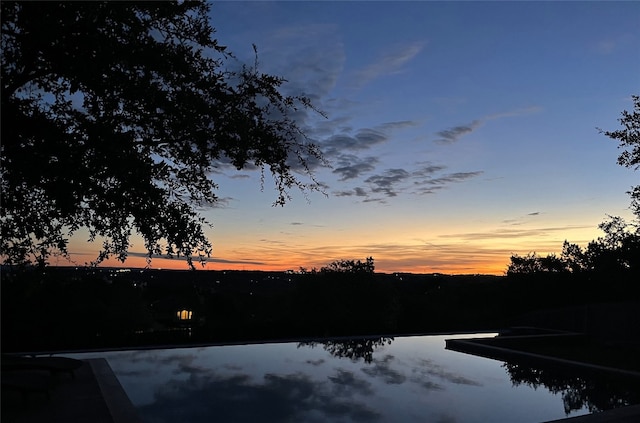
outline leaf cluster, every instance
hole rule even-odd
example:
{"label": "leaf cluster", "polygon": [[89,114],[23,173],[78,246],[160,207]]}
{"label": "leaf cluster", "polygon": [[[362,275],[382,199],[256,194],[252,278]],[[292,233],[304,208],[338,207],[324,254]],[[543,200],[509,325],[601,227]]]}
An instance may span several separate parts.
{"label": "leaf cluster", "polygon": [[[124,262],[133,232],[142,235],[149,258],[156,255],[184,256],[192,268],[192,257],[206,258],[212,251],[199,210],[216,203],[216,185],[210,176],[221,167],[256,168],[271,173],[278,194],[275,204],[282,205],[289,199],[289,189],[319,190],[308,164],[310,159],[322,161],[322,155],[292,116],[298,109],[312,107],[307,98],[284,96],[280,91],[284,78],[260,73],[257,66],[238,66],[233,55],[214,38],[214,30],[209,21],[209,4],[202,2],[2,2],[1,129],[2,144],[0,169],[2,204],[0,254],[6,263],[47,263],[52,253],[67,255],[68,237],[85,227],[90,241],[102,240],[102,250],[95,263],[113,255]],[[295,172],[300,169],[310,178],[308,184],[301,181]]]}
{"label": "leaf cluster", "polygon": [[368,257],[365,261],[357,260],[351,260],[343,259],[334,261],[325,266],[320,269],[320,273],[345,273],[368,274],[374,274],[375,266],[373,257]]}
{"label": "leaf cluster", "polygon": [[[636,170],[640,169],[640,95],[631,95],[634,107],[632,111],[625,110],[621,113],[622,117],[617,119],[623,128],[612,131],[604,131],[600,129],[600,132],[619,143],[618,148],[623,149],[622,153],[618,156],[617,163],[622,166]],[[631,208],[635,215],[640,219],[640,185],[635,185],[628,193],[632,198]]]}
{"label": "leaf cluster", "polygon": [[598,226],[606,234],[592,241],[584,248],[572,243],[564,242],[561,257],[551,254],[541,256],[535,253],[530,253],[525,256],[512,255],[506,272],[508,276],[537,274],[544,273],[580,273],[591,272],[615,274],[623,272],[640,272],[640,227],[633,223],[629,223],[620,217],[612,216]]}

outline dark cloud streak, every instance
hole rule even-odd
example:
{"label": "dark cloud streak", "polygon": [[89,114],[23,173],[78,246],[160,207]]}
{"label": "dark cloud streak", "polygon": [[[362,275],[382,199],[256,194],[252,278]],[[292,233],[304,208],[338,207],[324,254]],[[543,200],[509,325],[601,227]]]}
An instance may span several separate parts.
{"label": "dark cloud streak", "polygon": [[382,193],[389,197],[393,197],[397,196],[398,192],[396,188],[396,185],[407,180],[412,175],[404,169],[395,169],[388,169],[382,174],[369,177],[364,182],[372,185],[371,191],[374,193]]}
{"label": "dark cloud streak", "polygon": [[453,127],[448,129],[437,132],[437,134],[439,137],[435,142],[443,144],[449,144],[453,143],[457,141],[463,136],[474,131],[482,125],[482,121],[478,120],[475,120],[470,123],[466,125],[462,125]]}
{"label": "dark cloud streak", "polygon": [[374,157],[360,158],[354,155],[340,155],[337,160],[337,165],[338,167],[333,170],[333,173],[339,175],[339,180],[342,181],[359,178],[363,174],[371,171],[375,169],[375,165],[378,163],[378,159]]}
{"label": "dark cloud streak", "polygon": [[[210,257],[206,257],[202,260],[207,263],[220,263],[231,264],[254,265],[264,265],[265,263],[260,261],[238,260],[229,260],[217,258]],[[153,259],[166,259],[182,261],[186,261],[186,258],[182,257],[177,257],[169,258],[165,256],[161,255],[154,254],[150,257]],[[149,257],[148,253],[140,252],[129,252],[127,256],[134,257],[138,257],[147,258]],[[196,262],[200,259],[197,257],[193,257],[194,262]]]}
{"label": "dark cloud streak", "polygon": [[[387,169],[382,173],[369,176],[363,181],[369,186],[368,191],[361,187],[357,187],[352,190],[342,190],[333,193],[337,196],[342,197],[350,196],[365,197],[364,202],[383,202],[386,198],[395,197],[400,193],[408,190],[414,194],[421,195],[432,194],[451,184],[463,182],[483,174],[483,171],[449,173],[441,176],[433,177],[439,172],[446,169],[446,166],[424,162],[417,169],[411,171],[400,168]],[[363,170],[362,166],[339,171],[346,175],[353,175],[355,180],[356,173]],[[372,198],[368,195],[383,194],[382,198]],[[343,176],[342,180],[352,179]]]}

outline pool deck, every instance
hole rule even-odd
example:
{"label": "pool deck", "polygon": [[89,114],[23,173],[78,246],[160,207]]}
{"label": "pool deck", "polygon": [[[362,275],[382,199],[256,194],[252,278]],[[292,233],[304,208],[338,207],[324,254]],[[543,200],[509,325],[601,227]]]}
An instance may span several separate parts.
{"label": "pool deck", "polygon": [[24,398],[17,392],[2,391],[2,422],[25,423],[83,423],[87,422],[98,423],[140,423],[141,421],[134,407],[105,359],[89,359],[84,361],[82,366],[75,371],[75,378],[59,376],[48,398],[43,393],[31,393]]}

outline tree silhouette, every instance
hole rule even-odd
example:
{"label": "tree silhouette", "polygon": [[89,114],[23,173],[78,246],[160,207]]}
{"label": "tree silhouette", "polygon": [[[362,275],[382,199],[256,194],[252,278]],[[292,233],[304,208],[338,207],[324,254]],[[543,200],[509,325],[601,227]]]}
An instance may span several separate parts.
{"label": "tree silhouette", "polygon": [[374,258],[369,256],[364,262],[360,260],[351,260],[343,259],[334,261],[323,267],[319,270],[323,273],[345,273],[368,274],[373,274],[375,269]]}
{"label": "tree silhouette", "polygon": [[[622,116],[619,121],[623,128],[615,131],[600,131],[610,138],[619,142],[619,148],[624,150],[619,156],[617,161],[619,165],[636,170],[640,168],[640,95],[632,95],[632,100],[634,104],[634,108],[632,112],[626,111],[622,111]],[[640,219],[640,185],[636,185],[628,192],[632,198],[631,208],[636,216]]]}
{"label": "tree silhouette", "polygon": [[549,254],[546,256],[541,256],[535,253],[531,253],[524,256],[520,256],[516,254],[512,255],[507,270],[507,275],[531,274],[540,273],[564,273],[569,271],[567,264],[561,257],[558,257],[554,254]]}
{"label": "tree silhouette", "polygon": [[535,253],[530,253],[524,256],[512,255],[506,272],[508,276],[548,273],[569,273],[594,272],[605,273],[609,272],[622,273],[638,272],[640,268],[640,226],[635,223],[630,223],[618,216],[611,216],[597,226],[604,232],[604,236],[591,241],[584,249],[578,245],[564,241],[561,257],[551,254],[540,256]]}
{"label": "tree silhouette", "polygon": [[358,362],[361,358],[365,363],[370,364],[373,360],[373,353],[378,349],[391,344],[394,339],[393,337],[372,337],[370,338],[360,338],[337,340],[313,341],[302,342],[298,343],[298,348],[305,347],[315,348],[318,345],[322,346],[324,350],[328,352],[333,356],[339,358],[347,358],[354,362]]}
{"label": "tree silhouette", "polygon": [[637,403],[639,398],[632,377],[627,380],[593,375],[587,378],[558,369],[548,368],[537,368],[525,363],[511,363],[507,362],[503,366],[507,372],[514,386],[526,385],[536,389],[543,387],[562,398],[565,412],[568,416],[571,412],[587,407],[590,413],[598,412]]}
{"label": "tree silhouette", "polygon": [[[51,254],[67,254],[68,237],[83,227],[88,230],[90,241],[102,240],[102,249],[95,263],[113,255],[124,262],[133,231],[142,235],[150,259],[152,255],[184,256],[193,268],[192,257],[210,255],[212,246],[204,233],[205,222],[198,211],[216,202],[216,183],[209,177],[218,167],[260,168],[264,185],[265,173],[271,173],[278,194],[274,204],[283,205],[289,198],[290,189],[319,190],[308,163],[323,159],[320,150],[310,142],[292,115],[297,109],[312,107],[307,97],[284,96],[279,90],[285,79],[259,72],[256,64],[244,67],[215,39],[207,2],[2,2],[1,120],[2,126],[1,196],[2,204],[0,254],[6,263],[31,263],[46,264]],[[305,183],[295,172],[302,171]]]}
{"label": "tree silhouette", "polygon": [[611,217],[599,225],[599,228],[605,232],[605,236],[590,242],[585,251],[586,260],[588,268],[603,271],[632,271],[637,272],[640,268],[640,227],[636,224],[632,223],[628,223],[623,219],[619,217]]}

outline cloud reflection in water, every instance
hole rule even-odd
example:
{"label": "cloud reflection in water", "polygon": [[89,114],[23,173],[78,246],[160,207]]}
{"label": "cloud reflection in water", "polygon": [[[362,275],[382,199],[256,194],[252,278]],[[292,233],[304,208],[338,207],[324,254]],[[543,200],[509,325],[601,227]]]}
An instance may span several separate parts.
{"label": "cloud reflection in water", "polygon": [[212,371],[205,371],[199,374],[192,374],[186,381],[173,380],[156,391],[155,402],[140,409],[141,414],[150,422],[173,422],[178,421],[201,422],[209,422],[213,420],[222,422],[293,421],[323,422],[328,421],[344,421],[365,422],[379,420],[380,414],[363,402],[353,398],[356,394],[365,395],[372,392],[366,381],[357,379],[352,373],[339,370],[335,376],[330,376],[327,381],[318,381],[303,373],[294,373],[282,375],[272,374],[265,374],[261,382],[255,382],[249,374],[239,374],[228,376],[219,375]]}
{"label": "cloud reflection in water", "polygon": [[586,413],[593,403],[605,404],[631,398],[627,393],[612,396],[606,392],[619,392],[610,387],[589,389],[586,401],[565,410],[566,400],[574,391],[566,389],[563,378],[556,384],[549,383],[550,374],[524,373],[522,367],[503,367],[502,363],[444,349],[444,340],[454,335],[355,340],[270,344],[101,353],[105,356],[145,422],[291,422],[346,422],[405,421],[464,422],[507,421],[537,422],[556,419]]}

